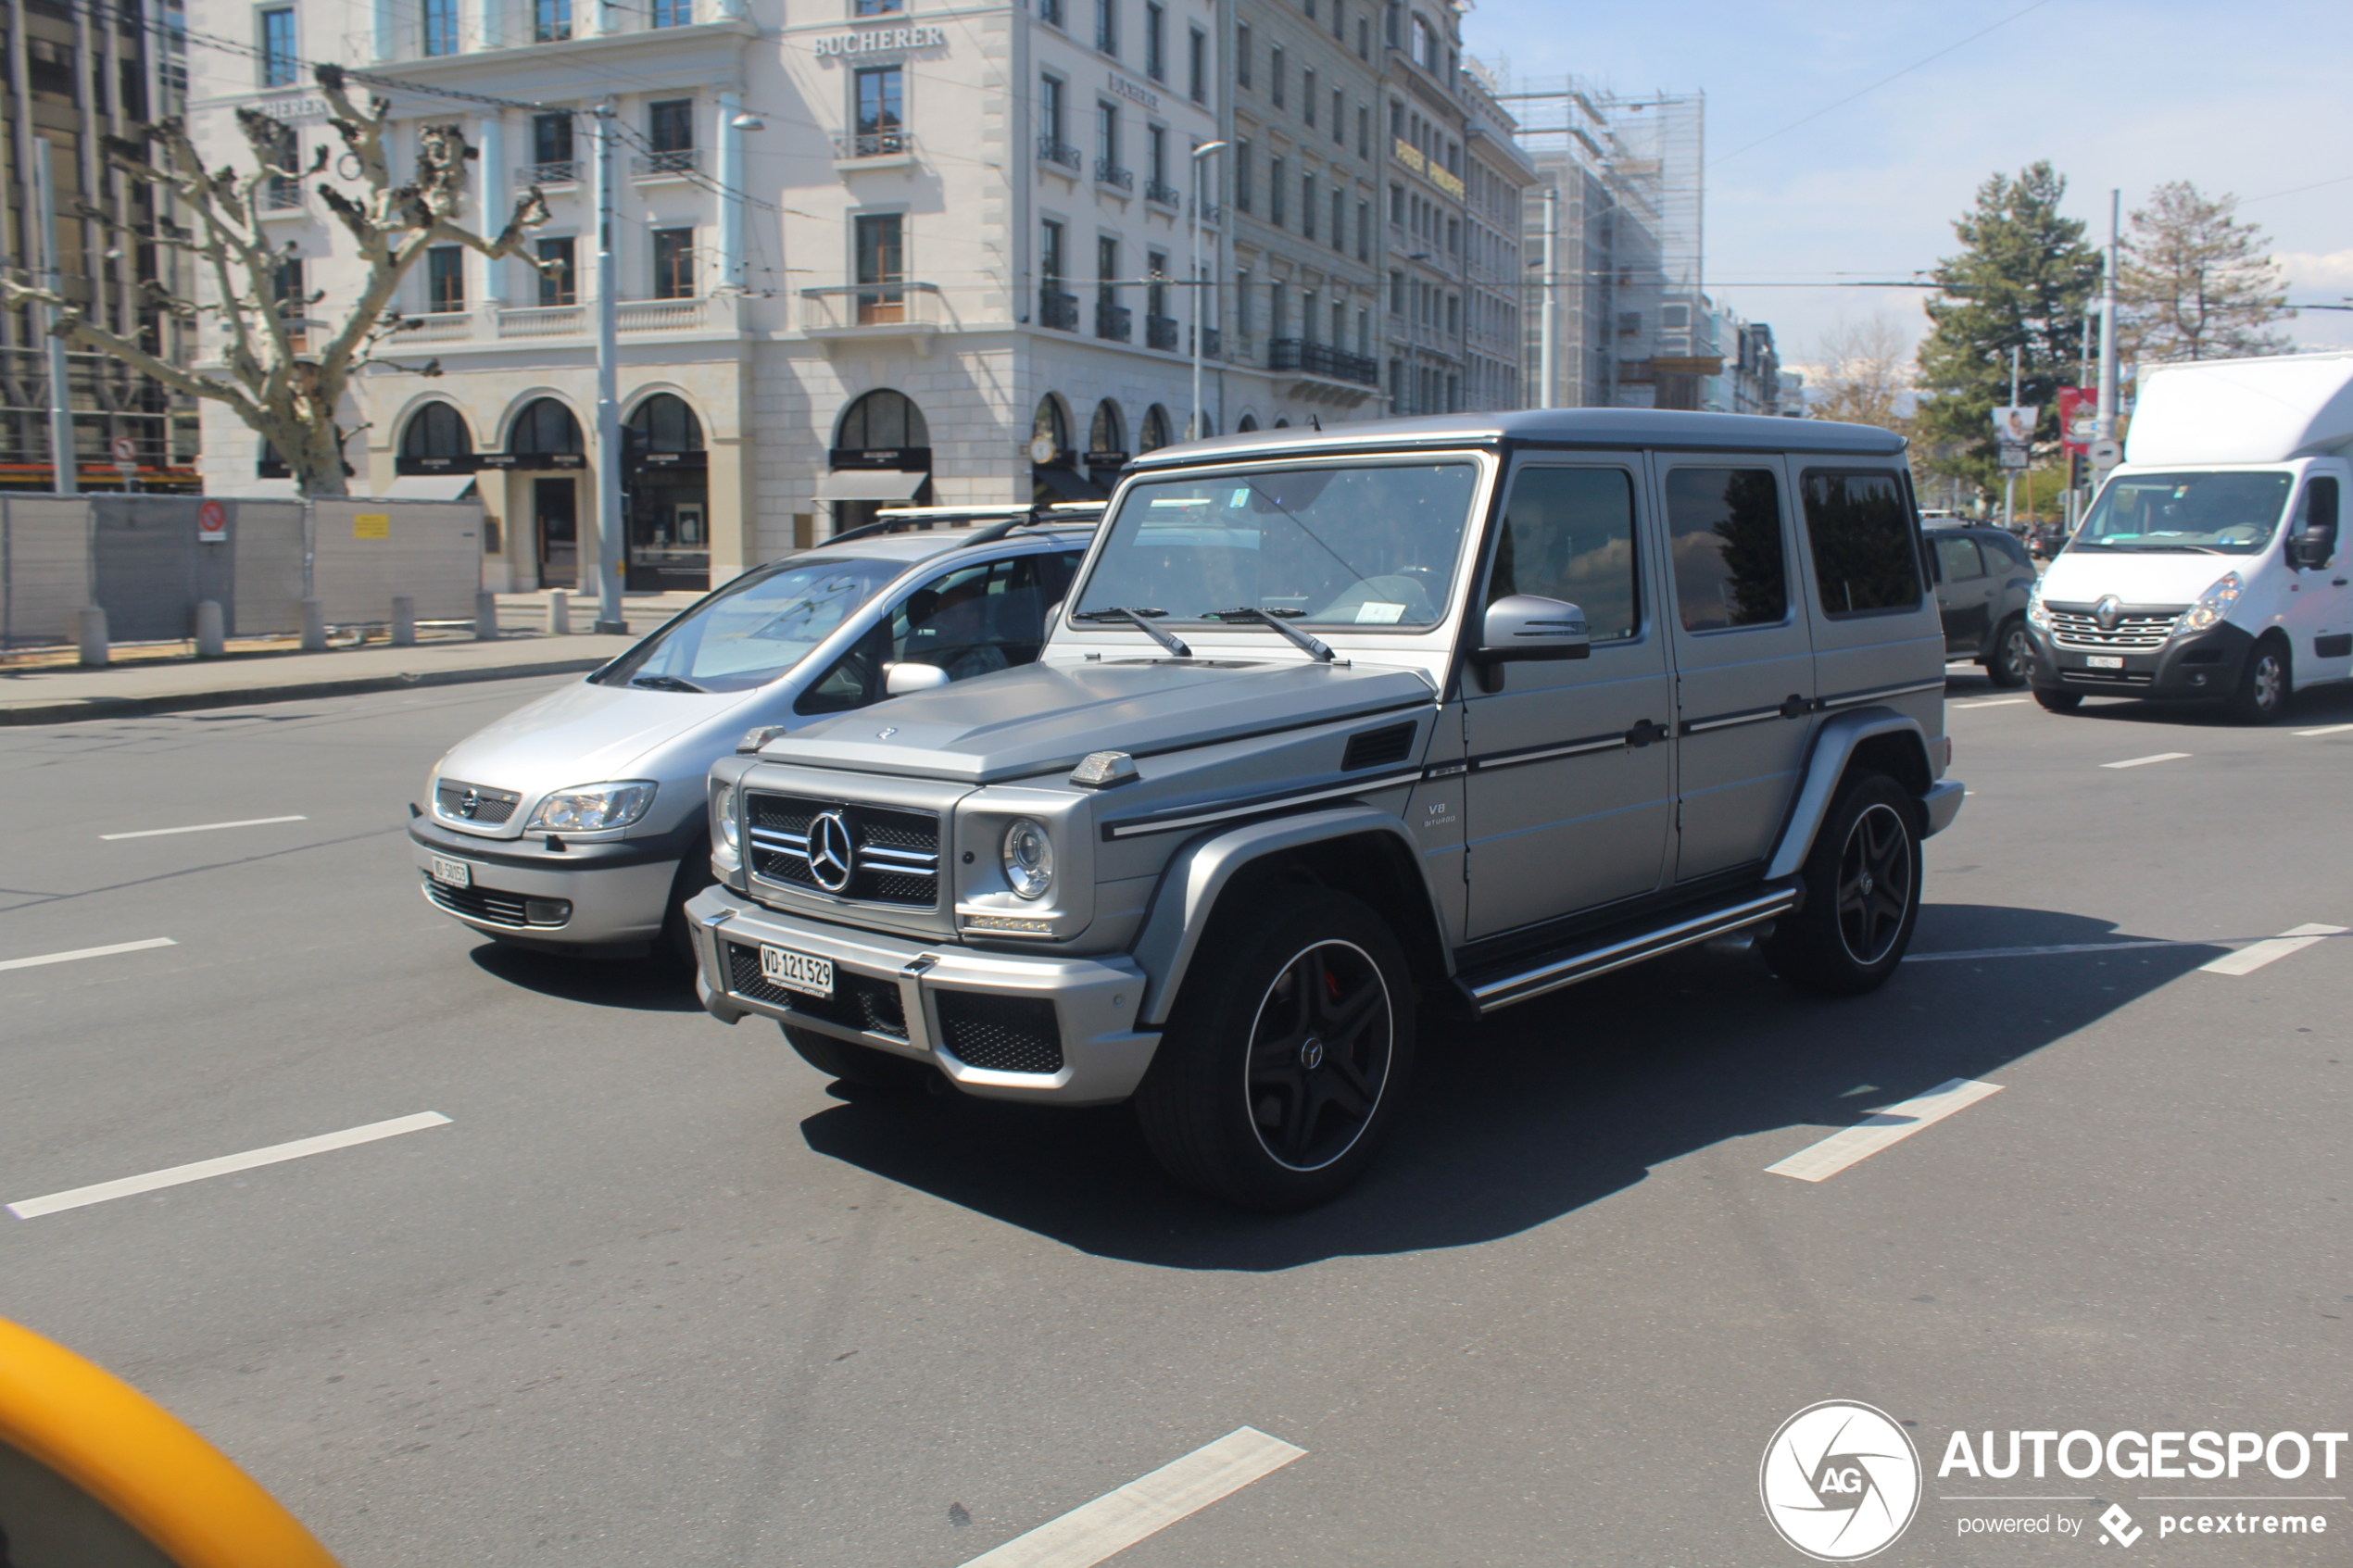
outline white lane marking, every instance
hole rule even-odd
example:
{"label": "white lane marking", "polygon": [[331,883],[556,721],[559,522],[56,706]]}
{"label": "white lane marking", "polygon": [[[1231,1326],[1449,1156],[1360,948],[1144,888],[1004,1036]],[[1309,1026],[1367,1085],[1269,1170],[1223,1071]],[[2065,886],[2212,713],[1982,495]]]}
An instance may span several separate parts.
{"label": "white lane marking", "polygon": [[174,939],[160,937],[0,961],[0,971],[22,969],[177,945]]}
{"label": "white lane marking", "polygon": [[966,1562],[963,1568],[1088,1568],[1303,1456],[1304,1449],[1246,1426]]}
{"label": "white lane marking", "polygon": [[2301,737],[2322,736],[2353,731],[2353,723],[2346,723],[2292,732],[2296,735]]}
{"label": "white lane marking", "polygon": [[2316,923],[2308,923],[2199,966],[2201,972],[2237,976],[2245,975],[2329,937],[2347,934],[2347,927]]}
{"label": "white lane marking", "polygon": [[2174,752],[2166,752],[2099,765],[2105,769],[2117,770],[2133,768],[2160,762],[2189,758],[2192,754]]}
{"label": "white lane marking", "polygon": [[224,829],[308,821],[304,815],[289,815],[262,819],[256,819],[102,834],[98,835],[102,841],[134,839]]}
{"label": "white lane marking", "polygon": [[1957,709],[1970,709],[2004,706],[2023,704],[2031,699],[2020,697],[1995,699],[1950,704],[1948,706]]}
{"label": "white lane marking", "polygon": [[2000,1090],[2001,1085],[1957,1077],[1919,1096],[1883,1109],[1857,1124],[1835,1134],[1768,1167],[1767,1172],[1811,1183],[1821,1182],[1943,1119]]}
{"label": "white lane marking", "polygon": [[2092,944],[2033,946],[1907,954],[1902,962],[1952,961],[2108,952],[2144,948],[2221,946],[2236,938],[2199,939],[2153,939]]}
{"label": "white lane marking", "polygon": [[185,1164],[120,1180],[97,1184],[7,1204],[6,1212],[23,1220],[317,1154],[451,1123],[446,1115],[428,1111],[232,1155]]}

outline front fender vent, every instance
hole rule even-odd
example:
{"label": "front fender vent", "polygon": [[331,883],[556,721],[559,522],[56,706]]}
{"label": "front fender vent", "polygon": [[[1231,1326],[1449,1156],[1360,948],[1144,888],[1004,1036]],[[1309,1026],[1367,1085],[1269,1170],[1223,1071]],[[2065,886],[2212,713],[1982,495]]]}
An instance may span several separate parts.
{"label": "front fender vent", "polygon": [[1407,721],[1353,734],[1349,740],[1341,766],[1343,772],[1403,762],[1411,756],[1417,727],[1417,721]]}

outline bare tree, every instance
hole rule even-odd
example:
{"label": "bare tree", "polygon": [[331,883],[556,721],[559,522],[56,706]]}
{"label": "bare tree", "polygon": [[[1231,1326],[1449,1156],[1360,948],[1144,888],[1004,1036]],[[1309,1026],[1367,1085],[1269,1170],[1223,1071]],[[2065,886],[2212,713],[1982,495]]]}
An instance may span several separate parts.
{"label": "bare tree", "polygon": [[1876,426],[1909,434],[1914,400],[1913,351],[1899,322],[1881,311],[1858,323],[1841,319],[1817,344],[1806,372],[1808,410],[1811,417]]}
{"label": "bare tree", "polygon": [[[130,239],[170,245],[192,257],[200,280],[195,299],[180,297],[149,282],[148,303],[183,320],[207,320],[219,343],[225,377],[174,365],[137,339],[96,323],[60,295],[0,277],[0,293],[10,305],[37,300],[58,310],[52,332],[75,345],[105,353],[183,393],[226,404],[283,458],[304,495],[346,495],[340,408],[355,373],[407,324],[392,304],[408,271],[431,245],[455,243],[490,257],[526,257],[523,236],[549,217],[537,186],[517,200],[506,228],[491,240],[457,222],[470,161],[477,156],[455,125],[424,126],[413,176],[395,182],[385,146],[389,103],[372,98],[364,111],[351,101],[342,69],[321,64],[314,69],[343,157],[320,144],[306,169],[291,130],[272,118],[241,107],[237,122],[255,161],[252,169],[208,169],[183,122],[174,118],[141,127],[132,138],[107,138],[105,156],[123,176],[171,192],[183,222],[157,221],[153,234],[133,233],[94,207],[80,213]],[[302,180],[314,180],[321,201],[351,235],[365,277],[337,322],[313,323],[308,313],[326,299],[326,291],[293,288],[289,254],[267,236],[260,218],[270,193]],[[313,333],[322,327],[323,341],[313,354]]]}
{"label": "bare tree", "polygon": [[2118,340],[2126,358],[2135,360],[2206,359],[2282,352],[2293,345],[2284,335],[2263,329],[2288,315],[2283,277],[2271,259],[2262,229],[2235,220],[2236,196],[2227,194],[2209,201],[2189,182],[2171,182],[2156,188],[2146,207],[2132,211],[2118,282],[2121,320]]}

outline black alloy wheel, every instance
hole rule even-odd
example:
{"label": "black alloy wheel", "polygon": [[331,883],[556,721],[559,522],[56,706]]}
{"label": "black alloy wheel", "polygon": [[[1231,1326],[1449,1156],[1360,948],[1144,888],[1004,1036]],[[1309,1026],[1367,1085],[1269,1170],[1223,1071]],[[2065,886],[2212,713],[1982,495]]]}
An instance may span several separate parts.
{"label": "black alloy wheel", "polygon": [[1837,892],[1839,933],[1847,956],[1858,965],[1869,966],[1882,960],[1902,932],[1913,901],[1914,860],[1910,833],[1895,809],[1884,803],[1872,803],[1855,819],[1840,859]]}
{"label": "black alloy wheel", "polygon": [[2014,617],[2004,623],[1997,635],[1993,650],[1982,661],[1990,684],[1997,687],[2013,689],[2027,684],[2032,663],[2032,646],[2022,618]]}
{"label": "black alloy wheel", "polygon": [[1281,972],[1260,1002],[1245,1068],[1252,1127],[1267,1154],[1288,1169],[1305,1172],[1322,1169],[1346,1154],[1369,1126],[1389,1074],[1394,1006],[1385,981],[1369,954],[1345,940],[1327,940],[1302,949]]}
{"label": "black alloy wheel", "polygon": [[1801,870],[1806,897],[1796,912],[1777,921],[1762,949],[1774,972],[1795,985],[1825,994],[1853,996],[1873,991],[1894,974],[1909,943],[1918,917],[1921,895],[1920,805],[1911,793],[1886,774],[1866,773],[1849,783],[1822,823]]}

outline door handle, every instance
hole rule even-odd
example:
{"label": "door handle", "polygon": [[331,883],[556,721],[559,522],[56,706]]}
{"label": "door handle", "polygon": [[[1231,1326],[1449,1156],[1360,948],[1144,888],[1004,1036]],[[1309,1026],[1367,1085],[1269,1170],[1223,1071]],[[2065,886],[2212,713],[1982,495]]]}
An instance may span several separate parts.
{"label": "door handle", "polygon": [[2332,585],[2343,586],[2348,584],[2348,579],[2342,577],[2332,579]]}
{"label": "door handle", "polygon": [[1804,717],[1810,710],[1811,705],[1806,698],[1797,694],[1791,694],[1780,707],[1780,717],[1785,720],[1794,720]]}
{"label": "door handle", "polygon": [[1646,719],[1638,722],[1627,732],[1624,739],[1626,745],[1631,747],[1642,747],[1655,741],[1667,739],[1672,732],[1667,728]]}

